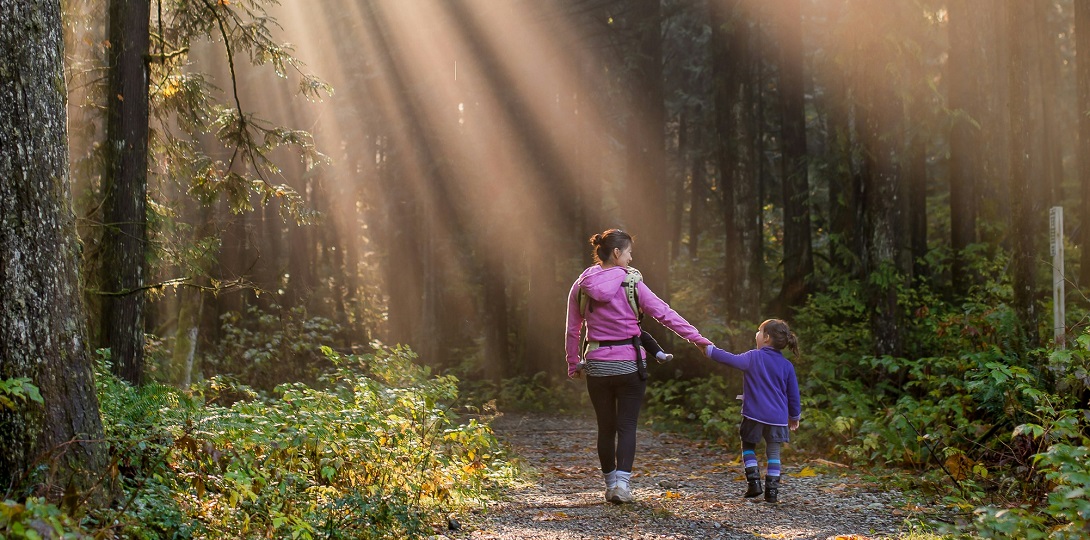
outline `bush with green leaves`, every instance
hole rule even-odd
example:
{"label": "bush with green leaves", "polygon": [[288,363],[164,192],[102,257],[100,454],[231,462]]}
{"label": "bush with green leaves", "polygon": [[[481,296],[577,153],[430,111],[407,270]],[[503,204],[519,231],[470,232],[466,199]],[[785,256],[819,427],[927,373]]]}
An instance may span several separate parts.
{"label": "bush with green leaves", "polygon": [[387,348],[377,344],[375,354],[344,356],[324,347],[321,352],[333,368],[322,378],[322,388],[296,383],[280,385],[265,397],[229,379],[213,378],[194,386],[191,394],[160,386],[133,388],[102,370],[98,373],[104,421],[114,448],[111,475],[116,477],[122,495],[118,504],[87,522],[89,530],[110,529],[129,538],[227,538],[250,537],[293,538],[403,538],[433,534],[434,527],[445,522],[446,513],[486,500],[491,485],[515,474],[487,424],[476,418],[461,420],[449,407],[459,396],[454,377],[433,377],[408,348]]}
{"label": "bush with green leaves", "polygon": [[221,316],[221,337],[202,360],[203,371],[209,375],[228,375],[258,390],[267,391],[286,381],[313,384],[321,374],[330,368],[329,360],[315,348],[314,343],[335,343],[341,328],[327,318],[310,316],[304,308],[282,309],[275,305],[265,310],[257,306],[250,306],[245,313],[229,312]]}

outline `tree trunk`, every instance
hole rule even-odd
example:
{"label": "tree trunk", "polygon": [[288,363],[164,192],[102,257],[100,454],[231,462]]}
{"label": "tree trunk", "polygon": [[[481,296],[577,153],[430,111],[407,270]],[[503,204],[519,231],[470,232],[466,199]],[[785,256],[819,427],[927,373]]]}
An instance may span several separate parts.
{"label": "tree trunk", "polygon": [[1042,205],[1046,207],[1060,204],[1064,200],[1062,187],[1063,173],[1063,146],[1058,130],[1058,117],[1057,108],[1061,101],[1059,89],[1060,87],[1057,64],[1061,55],[1049,17],[1050,10],[1054,9],[1054,2],[1033,2],[1035,23],[1033,30],[1036,38],[1030,49],[1036,52],[1036,64],[1038,76],[1032,81],[1034,90],[1039,93],[1040,113],[1040,129],[1035,131],[1039,133],[1041,153],[1038,165],[1044,185]]}
{"label": "tree trunk", "polygon": [[[901,356],[903,349],[903,342],[899,324],[900,314],[897,299],[897,289],[902,273],[908,273],[903,265],[901,251],[904,247],[904,217],[902,209],[901,176],[895,157],[902,149],[901,140],[903,108],[885,66],[890,60],[890,54],[881,41],[864,41],[859,45],[870,52],[861,60],[860,78],[856,83],[856,89],[862,100],[857,112],[864,155],[863,176],[863,212],[864,238],[863,267],[866,277],[867,301],[872,313],[872,330],[875,341],[875,355]],[[874,10],[876,28],[874,36],[892,29],[891,20]]]}
{"label": "tree trunk", "polygon": [[54,501],[69,486],[81,492],[101,480],[105,470],[107,455],[94,385],[84,309],[80,296],[78,271],[79,249],[70,199],[65,100],[64,54],[60,4],[55,0],[0,0],[0,51],[0,74],[0,133],[0,284],[0,380],[25,377],[38,387],[44,404],[17,400],[15,409],[0,406],[0,488],[8,491],[38,464],[52,468],[48,478],[30,477],[30,482],[51,482],[43,488]]}
{"label": "tree trunk", "polygon": [[101,338],[111,351],[114,372],[131,383],[140,384],[143,378],[144,332],[143,328],[145,257],[147,247],[146,220],[148,135],[148,65],[150,4],[148,0],[111,0],[109,6],[108,89],[107,93],[106,166],[103,183],[105,233],[103,238],[102,279],[106,295],[103,306]]}
{"label": "tree trunk", "polygon": [[780,35],[781,58],[780,67],[780,86],[782,121],[783,210],[784,214],[783,264],[784,274],[780,300],[784,308],[798,307],[805,301],[809,288],[808,283],[814,270],[811,237],[811,225],[806,132],[804,66],[800,0],[783,0]]}
{"label": "tree trunk", "polygon": [[985,80],[976,73],[977,66],[984,66],[978,16],[970,0],[950,0],[948,4],[949,16],[949,56],[947,64],[948,91],[947,104],[953,116],[949,144],[949,170],[951,229],[951,246],[953,257],[951,282],[957,297],[965,297],[973,280],[969,275],[964,251],[969,245],[976,242],[977,201],[976,184],[983,175],[983,164],[978,157],[982,142],[980,123],[985,118],[979,94],[981,90],[977,80]]}
{"label": "tree trunk", "polygon": [[1082,225],[1079,241],[1081,249],[1080,286],[1085,287],[1090,285],[1090,5],[1086,2],[1075,2],[1076,69],[1078,132],[1078,184],[1081,190],[1081,206],[1079,210],[1080,221]]}
{"label": "tree trunk", "polygon": [[1033,4],[1026,2],[1014,2],[1008,5],[1006,24],[1009,53],[1008,75],[1010,96],[1009,106],[1011,127],[1009,188],[1012,210],[1009,228],[1013,240],[1012,251],[1012,279],[1014,302],[1024,346],[1031,348],[1039,345],[1036,271],[1038,222],[1045,219],[1036,196],[1037,190],[1031,186],[1030,174],[1034,156],[1029,96],[1031,59],[1026,54],[1031,49],[1024,26],[1033,16]]}
{"label": "tree trunk", "polygon": [[649,287],[668,302],[669,264],[669,238],[667,194],[664,184],[665,172],[665,104],[662,69],[662,18],[660,0],[634,0],[632,10],[633,23],[636,27],[638,38],[632,92],[632,110],[637,112],[629,118],[628,139],[626,149],[630,188],[626,190],[627,226],[638,239],[639,258],[633,263],[641,269]]}
{"label": "tree trunk", "polygon": [[700,218],[704,211],[704,201],[707,190],[706,183],[707,169],[703,149],[696,149],[692,154],[690,197],[688,244],[689,258],[696,259],[698,255],[702,223]]}
{"label": "tree trunk", "polygon": [[714,4],[709,10],[712,24],[711,48],[715,84],[714,97],[716,130],[719,136],[717,145],[725,238],[724,250],[728,253],[721,281],[723,288],[722,293],[727,321],[752,320],[757,314],[760,289],[760,269],[753,256],[759,252],[762,237],[758,222],[757,181],[752,168],[755,123],[747,95],[751,95],[748,51],[750,30],[737,9]]}

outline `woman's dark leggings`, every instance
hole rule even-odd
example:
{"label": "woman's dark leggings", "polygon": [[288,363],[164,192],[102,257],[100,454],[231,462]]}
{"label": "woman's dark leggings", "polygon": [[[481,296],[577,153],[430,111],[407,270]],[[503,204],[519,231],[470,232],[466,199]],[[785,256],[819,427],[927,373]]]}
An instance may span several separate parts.
{"label": "woman's dark leggings", "polygon": [[646,387],[646,381],[640,379],[637,373],[602,377],[587,377],[587,386],[590,399],[596,412],[598,431],[598,451],[602,472],[608,473],[614,470],[631,472],[634,460],[636,444],[636,432],[639,414]]}

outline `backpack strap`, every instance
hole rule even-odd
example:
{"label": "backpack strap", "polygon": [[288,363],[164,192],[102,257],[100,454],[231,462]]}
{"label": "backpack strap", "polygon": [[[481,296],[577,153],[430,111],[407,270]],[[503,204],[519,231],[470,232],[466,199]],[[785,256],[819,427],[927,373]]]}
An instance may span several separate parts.
{"label": "backpack strap", "polygon": [[[639,270],[633,267],[626,267],[627,272],[621,287],[625,288],[626,297],[633,312],[637,316],[638,322],[642,322],[643,312],[639,307],[637,285],[644,280]],[[577,294],[580,314],[585,318],[590,305],[590,297],[580,288]]]}

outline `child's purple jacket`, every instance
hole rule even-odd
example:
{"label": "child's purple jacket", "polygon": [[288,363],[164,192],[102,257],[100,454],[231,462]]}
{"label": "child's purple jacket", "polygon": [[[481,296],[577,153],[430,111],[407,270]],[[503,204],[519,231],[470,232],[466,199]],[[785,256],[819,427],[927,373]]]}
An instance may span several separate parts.
{"label": "child's purple jacket", "polygon": [[[627,339],[640,334],[637,316],[633,312],[622,286],[627,271],[625,267],[618,266],[604,269],[599,265],[594,265],[583,271],[570,290],[567,307],[567,327],[565,345],[569,376],[573,375],[580,358],[580,332],[584,319],[579,307],[578,293],[581,288],[591,299],[585,318],[588,330],[587,339],[593,341],[614,341]],[[712,344],[690,324],[649,289],[644,283],[637,283],[638,302],[645,315],[652,317],[684,339],[701,347]],[[634,360],[636,353],[632,345],[601,347],[589,353],[587,358],[595,360]]]}
{"label": "child's purple jacket", "polygon": [[707,355],[714,360],[744,371],[742,416],[768,425],[787,426],[789,420],[798,420],[801,416],[801,407],[799,390],[793,364],[783,356],[781,352],[773,347],[764,347],[736,355],[710,345],[706,350]]}

